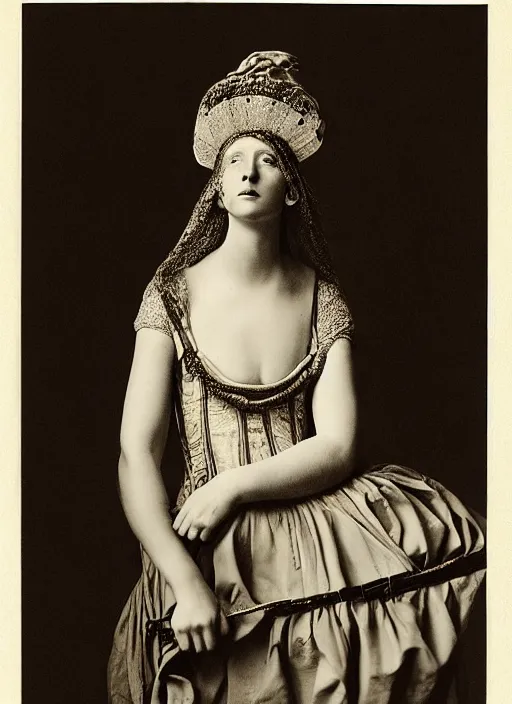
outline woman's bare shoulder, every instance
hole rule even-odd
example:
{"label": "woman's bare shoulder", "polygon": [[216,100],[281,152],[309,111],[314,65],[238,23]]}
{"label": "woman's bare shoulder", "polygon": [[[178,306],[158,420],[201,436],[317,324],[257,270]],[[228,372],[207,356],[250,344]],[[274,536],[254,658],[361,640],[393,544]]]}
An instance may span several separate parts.
{"label": "woman's bare shoulder", "polygon": [[315,270],[301,261],[294,259],[290,259],[288,263],[288,279],[291,291],[295,294],[299,295],[302,293],[310,292],[315,286],[316,275],[317,275]]}
{"label": "woman's bare shoulder", "polygon": [[194,298],[194,292],[203,288],[205,283],[215,278],[216,273],[215,258],[211,256],[215,253],[211,253],[194,264],[184,268],[182,272],[186,282],[189,296],[190,298]]}

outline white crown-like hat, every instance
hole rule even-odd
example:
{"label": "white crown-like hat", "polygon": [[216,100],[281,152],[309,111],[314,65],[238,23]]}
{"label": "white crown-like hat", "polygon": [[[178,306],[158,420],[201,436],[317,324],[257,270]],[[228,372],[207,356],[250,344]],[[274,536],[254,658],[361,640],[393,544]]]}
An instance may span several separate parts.
{"label": "white crown-like hat", "polygon": [[287,142],[299,161],[303,161],[319,148],[323,139],[325,124],[320,117],[318,104],[292,76],[298,69],[298,60],[288,53],[276,51],[255,52],[245,59],[236,70],[210,88],[201,101],[194,131],[194,153],[198,163],[213,170],[217,155],[223,144],[234,135],[257,130],[273,133]]}

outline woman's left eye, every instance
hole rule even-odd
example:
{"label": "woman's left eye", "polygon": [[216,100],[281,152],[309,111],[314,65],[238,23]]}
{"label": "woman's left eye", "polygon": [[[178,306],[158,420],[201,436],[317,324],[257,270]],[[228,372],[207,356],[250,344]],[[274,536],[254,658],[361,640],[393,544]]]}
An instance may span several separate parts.
{"label": "woman's left eye", "polygon": [[269,164],[275,166],[276,164],[276,160],[272,157],[267,157],[269,156],[263,158],[264,163]]}

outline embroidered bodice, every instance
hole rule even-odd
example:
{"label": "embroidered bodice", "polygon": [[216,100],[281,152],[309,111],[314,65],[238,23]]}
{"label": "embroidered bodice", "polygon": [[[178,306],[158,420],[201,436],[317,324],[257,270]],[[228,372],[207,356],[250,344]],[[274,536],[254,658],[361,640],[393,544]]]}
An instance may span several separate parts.
{"label": "embroidered bodice", "polygon": [[177,502],[179,507],[191,492],[217,474],[232,467],[250,464],[283,450],[312,434],[313,426],[310,411],[310,394],[323,369],[328,352],[334,341],[340,338],[352,339],[353,329],[352,317],[345,301],[337,286],[322,279],[316,279],[309,347],[306,356],[283,378],[271,384],[246,384],[235,382],[223,376],[198,349],[190,324],[188,291],[184,272],[180,270],[160,292],[153,279],[147,287],[134,326],[136,331],[146,326],[172,336],[176,349],[173,381],[175,413],[186,463],[185,477]]}

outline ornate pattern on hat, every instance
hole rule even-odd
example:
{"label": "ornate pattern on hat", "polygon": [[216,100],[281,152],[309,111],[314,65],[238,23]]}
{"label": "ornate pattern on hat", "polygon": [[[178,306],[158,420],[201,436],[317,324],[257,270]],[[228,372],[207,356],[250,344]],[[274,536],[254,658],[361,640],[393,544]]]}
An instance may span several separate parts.
{"label": "ornate pattern on hat", "polygon": [[198,163],[213,170],[217,155],[223,144],[233,135],[256,130],[261,130],[275,134],[287,142],[299,161],[303,161],[320,147],[324,135],[325,123],[320,117],[318,104],[296,80],[293,74],[298,70],[298,60],[286,52],[269,51],[265,52],[255,52],[245,59],[238,68],[208,90],[200,104],[194,134],[194,153]]}

